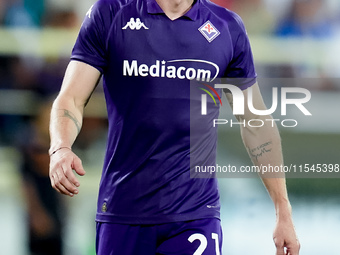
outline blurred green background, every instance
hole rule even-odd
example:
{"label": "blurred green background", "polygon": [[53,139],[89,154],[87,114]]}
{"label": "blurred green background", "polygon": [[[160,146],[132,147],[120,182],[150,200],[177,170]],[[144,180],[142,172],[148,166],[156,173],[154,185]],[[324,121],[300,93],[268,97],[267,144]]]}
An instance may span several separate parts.
{"label": "blurred green background", "polygon": [[[82,179],[81,193],[73,199],[59,196],[50,188],[48,177],[48,124],[49,108],[59,89],[72,47],[83,18],[94,0],[1,0],[0,6],[0,254],[20,255],[38,254],[39,248],[47,247],[43,254],[89,255],[94,253],[96,199],[104,153],[107,124],[101,85],[95,92],[86,110],[86,116],[81,134],[74,148],[82,159],[87,173]],[[294,82],[291,86],[307,88],[311,93],[312,98],[305,106],[313,115],[309,117],[304,116],[295,107],[288,108],[288,116],[282,117],[278,109],[273,115],[277,119],[296,119],[299,124],[294,128],[280,127],[285,163],[298,165],[323,163],[335,165],[340,163],[340,16],[340,0],[215,0],[215,2],[238,13],[244,20],[252,47],[260,85],[267,106],[271,106],[271,89],[280,83],[281,79]],[[219,180],[221,193],[224,254],[235,255],[260,255],[275,254],[272,233],[275,223],[275,213],[272,203],[259,178],[254,175],[238,178],[223,175]],[[338,241],[340,236],[340,180],[337,175],[324,174],[320,175],[288,175],[287,184],[297,231],[302,245],[300,254],[314,255],[318,254],[339,255]],[[218,161],[220,165],[250,165],[250,161],[241,141],[238,127],[219,126]],[[229,119],[233,118],[229,107],[222,107],[221,118]]]}

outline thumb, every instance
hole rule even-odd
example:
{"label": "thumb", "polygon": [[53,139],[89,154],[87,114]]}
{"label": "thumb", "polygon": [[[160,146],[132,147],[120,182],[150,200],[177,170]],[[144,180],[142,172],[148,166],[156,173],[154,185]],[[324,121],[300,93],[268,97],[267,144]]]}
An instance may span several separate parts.
{"label": "thumb", "polygon": [[72,167],[78,175],[82,176],[86,174],[86,173],[82,165],[82,161],[77,157],[75,157],[73,163],[73,167]]}

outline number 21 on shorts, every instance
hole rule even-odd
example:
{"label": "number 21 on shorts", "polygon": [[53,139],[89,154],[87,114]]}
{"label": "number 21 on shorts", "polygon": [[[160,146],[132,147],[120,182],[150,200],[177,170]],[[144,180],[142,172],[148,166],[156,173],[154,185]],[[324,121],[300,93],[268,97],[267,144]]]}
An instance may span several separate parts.
{"label": "number 21 on shorts", "polygon": [[[196,240],[200,240],[200,244],[196,251],[192,254],[195,255],[202,255],[206,248],[207,248],[208,242],[207,238],[203,234],[197,233],[196,234],[192,234],[188,239],[188,241],[192,243],[193,242]],[[218,234],[216,233],[212,233],[211,237],[215,242],[215,249],[216,255],[220,255],[219,245]]]}

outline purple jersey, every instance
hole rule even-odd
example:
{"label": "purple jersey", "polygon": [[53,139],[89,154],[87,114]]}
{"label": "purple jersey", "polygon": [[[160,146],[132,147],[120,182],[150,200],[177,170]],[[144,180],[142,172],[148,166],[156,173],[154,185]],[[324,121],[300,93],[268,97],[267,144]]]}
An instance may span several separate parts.
{"label": "purple jersey", "polygon": [[[100,186],[96,220],[100,222],[108,222],[134,224],[153,224],[209,218],[219,218],[219,196],[216,178],[190,178],[190,123],[201,123],[201,115],[190,116],[190,80],[212,83],[219,77],[252,78],[239,85],[243,89],[254,84],[256,75],[249,43],[243,24],[237,15],[206,0],[197,0],[185,15],[173,21],[166,16],[155,0],[99,0],[88,12],[84,21],[72,54],[72,59],[84,62],[98,69],[103,75],[103,83],[107,105],[109,124],[107,149]],[[196,157],[211,165],[215,164],[216,152],[216,129],[207,124],[199,126],[202,134],[195,146]],[[217,109],[214,114],[219,114]]]}

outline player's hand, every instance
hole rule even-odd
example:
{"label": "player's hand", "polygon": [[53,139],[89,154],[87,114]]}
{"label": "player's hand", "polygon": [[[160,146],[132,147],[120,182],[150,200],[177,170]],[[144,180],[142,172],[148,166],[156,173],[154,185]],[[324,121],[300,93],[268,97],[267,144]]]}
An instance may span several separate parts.
{"label": "player's hand", "polygon": [[300,244],[296,234],[294,225],[293,224],[292,217],[289,215],[281,217],[279,216],[277,220],[276,226],[274,232],[273,237],[276,248],[276,255],[298,255],[299,253],[300,248]]}
{"label": "player's hand", "polygon": [[71,150],[67,148],[63,148],[55,152],[50,158],[50,166],[49,175],[52,187],[58,191],[59,193],[73,197],[74,195],[79,193],[78,186],[79,188],[80,184],[74,172],[75,171],[78,175],[82,176],[86,173],[83,168],[82,163],[78,156],[75,155]]}

